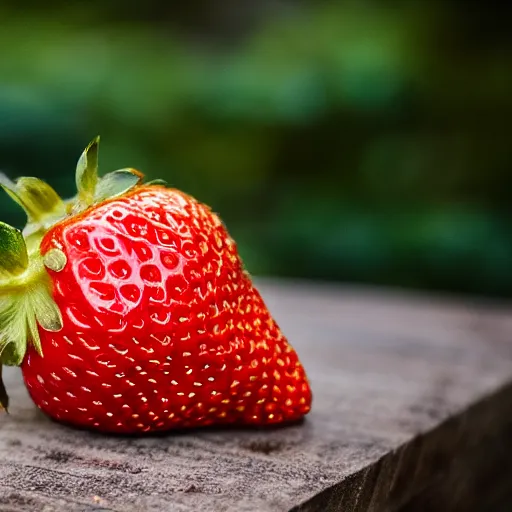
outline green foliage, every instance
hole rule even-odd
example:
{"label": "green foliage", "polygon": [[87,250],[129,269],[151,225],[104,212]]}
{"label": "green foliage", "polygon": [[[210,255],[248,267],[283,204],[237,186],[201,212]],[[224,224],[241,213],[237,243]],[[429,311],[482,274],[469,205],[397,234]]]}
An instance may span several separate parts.
{"label": "green foliage", "polygon": [[[512,70],[509,62],[512,40],[508,32],[475,49],[464,5],[420,2],[408,3],[399,8],[353,7],[351,3],[314,2],[290,17],[267,18],[254,33],[229,49],[190,43],[149,21],[108,22],[106,7],[93,3],[86,17],[78,7],[60,5],[58,10],[9,18],[2,25],[2,43],[8,50],[0,54],[0,167],[11,176],[35,174],[48,180],[66,197],[73,191],[73,168],[84,144],[99,132],[102,138],[100,174],[123,167],[136,167],[150,178],[161,178],[211,204],[224,217],[252,272],[332,279],[352,280],[483,293],[512,295],[512,231],[510,227],[511,149],[508,117],[512,112]],[[20,224],[24,217],[5,201],[0,204],[0,218]]]}

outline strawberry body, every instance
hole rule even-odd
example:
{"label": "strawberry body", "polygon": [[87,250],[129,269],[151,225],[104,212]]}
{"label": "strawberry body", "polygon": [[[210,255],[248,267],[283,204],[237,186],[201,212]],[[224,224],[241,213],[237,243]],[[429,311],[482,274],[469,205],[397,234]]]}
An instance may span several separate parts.
{"label": "strawberry body", "polygon": [[235,244],[218,218],[210,209],[182,192],[157,186],[140,186],[120,197],[106,201],[55,225],[45,234],[40,247],[41,255],[56,248],[64,253],[67,262],[60,271],[48,270],[52,282],[53,298],[62,313],[63,327],[57,333],[39,328],[42,356],[30,345],[21,366],[25,382],[33,401],[49,416],[74,425],[112,432],[131,433],[220,424],[266,425],[297,420],[310,410],[311,392],[303,367],[272,317],[243,267]]}

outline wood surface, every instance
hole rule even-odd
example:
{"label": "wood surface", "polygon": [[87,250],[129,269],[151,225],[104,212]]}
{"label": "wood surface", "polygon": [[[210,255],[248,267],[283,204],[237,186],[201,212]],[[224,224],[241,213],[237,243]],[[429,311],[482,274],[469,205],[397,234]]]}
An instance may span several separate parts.
{"label": "wood surface", "polygon": [[209,430],[173,433],[157,437],[127,438],[101,435],[73,429],[50,421],[31,404],[17,370],[7,368],[5,377],[12,401],[10,415],[0,415],[0,511],[105,511],[195,511],[307,512],[487,510],[512,511],[512,307],[479,300],[439,299],[395,291],[264,280],[258,284],[278,323],[299,353],[309,375],[314,393],[313,409],[304,423],[272,430]]}

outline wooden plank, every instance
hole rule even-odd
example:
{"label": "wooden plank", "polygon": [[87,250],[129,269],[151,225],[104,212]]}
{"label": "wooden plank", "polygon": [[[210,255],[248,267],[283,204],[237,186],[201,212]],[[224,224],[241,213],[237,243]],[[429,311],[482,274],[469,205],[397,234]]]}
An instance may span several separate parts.
{"label": "wooden plank", "polygon": [[143,511],[342,511],[483,510],[507,510],[511,502],[512,464],[505,455],[512,449],[512,307],[475,301],[436,300],[411,294],[289,282],[262,281],[260,285],[265,299],[306,366],[314,392],[313,411],[303,424],[269,431],[208,430],[137,439],[108,436],[74,430],[46,419],[30,402],[17,370],[7,369],[6,380],[13,402],[10,416],[0,416],[0,510],[83,511],[88,510]]}

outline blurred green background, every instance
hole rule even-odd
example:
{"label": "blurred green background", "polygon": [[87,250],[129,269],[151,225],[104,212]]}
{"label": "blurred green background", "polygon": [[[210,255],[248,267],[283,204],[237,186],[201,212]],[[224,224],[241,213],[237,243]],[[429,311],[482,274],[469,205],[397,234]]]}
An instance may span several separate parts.
{"label": "blurred green background", "polygon": [[[430,1],[384,2],[249,0],[112,2],[26,2],[2,1],[0,8],[0,168],[12,177],[31,174],[45,178],[67,197],[74,189],[73,170],[79,154],[93,136],[101,134],[100,172],[133,165],[151,178],[160,177],[211,205],[225,220],[251,273],[368,283],[512,297],[512,233],[510,193],[512,189],[512,34],[507,3]],[[6,198],[0,202],[0,218],[20,226],[24,215]]]}

